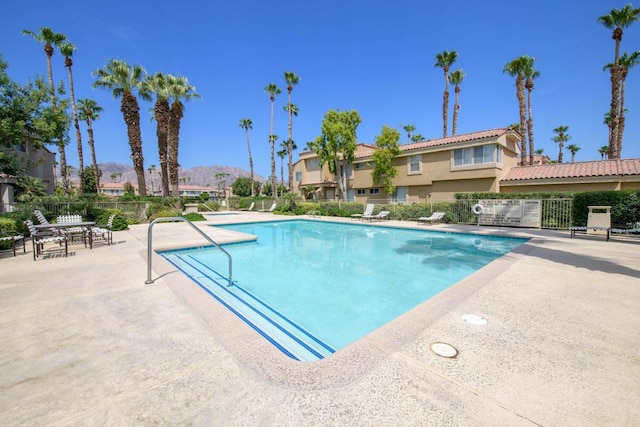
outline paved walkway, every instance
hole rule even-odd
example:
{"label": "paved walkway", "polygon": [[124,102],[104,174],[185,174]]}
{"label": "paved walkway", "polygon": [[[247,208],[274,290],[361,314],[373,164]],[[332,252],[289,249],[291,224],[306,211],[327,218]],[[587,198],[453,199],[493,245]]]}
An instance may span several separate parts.
{"label": "paved walkway", "polygon": [[[475,426],[596,425],[640,425],[640,242],[585,236],[570,239],[568,233],[436,225],[432,229],[528,236],[533,240],[366,337],[326,359],[311,363],[296,362],[281,354],[157,255],[153,257],[153,284],[145,285],[147,225],[135,225],[129,230],[114,233],[115,246],[96,245],[92,250],[73,244],[69,258],[50,257],[33,262],[31,252],[14,257],[3,255],[0,267],[0,426],[84,425],[281,425],[471,425]],[[203,244],[202,239],[184,224],[156,224],[153,237],[157,247]],[[433,342],[447,342],[459,350],[457,358],[440,358],[429,348]],[[213,223],[232,219],[281,218],[268,214],[250,214],[210,217]],[[489,320],[486,326],[475,326],[460,319],[463,313],[477,314]],[[206,231],[220,241],[233,241],[234,235],[208,226]],[[415,226],[412,222],[390,222],[382,225]]]}

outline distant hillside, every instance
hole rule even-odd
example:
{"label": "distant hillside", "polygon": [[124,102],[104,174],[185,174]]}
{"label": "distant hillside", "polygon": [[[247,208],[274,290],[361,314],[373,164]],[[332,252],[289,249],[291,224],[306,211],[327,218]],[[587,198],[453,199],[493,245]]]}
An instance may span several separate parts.
{"label": "distant hillside", "polygon": [[[235,181],[238,177],[249,177],[249,172],[241,168],[215,165],[213,166],[199,166],[188,169],[179,168],[179,178],[187,178],[187,184],[194,185],[202,185],[215,187],[217,182],[216,174],[223,173],[229,174],[228,183],[229,185]],[[98,166],[102,172],[102,182],[130,182],[136,185],[137,179],[133,166],[119,163],[110,162],[108,163],[99,163]],[[148,170],[145,170],[145,176],[147,183],[151,177],[156,184],[160,182],[159,168],[158,167],[150,174]],[[265,182],[265,178],[259,175],[255,175],[255,179],[261,182]],[[74,173],[71,177],[71,181],[77,182],[78,176]],[[123,175],[116,177],[114,181],[110,176],[115,173],[120,173]]]}

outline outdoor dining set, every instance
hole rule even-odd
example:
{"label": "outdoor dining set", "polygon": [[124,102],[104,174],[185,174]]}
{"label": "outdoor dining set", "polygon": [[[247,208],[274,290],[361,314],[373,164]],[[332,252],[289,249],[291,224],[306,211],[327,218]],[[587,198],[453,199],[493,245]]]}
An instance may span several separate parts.
{"label": "outdoor dining set", "polygon": [[[106,225],[97,225],[95,221],[84,221],[81,215],[58,215],[55,222],[49,222],[40,210],[34,210],[34,215],[39,223],[35,223],[31,220],[26,220],[25,224],[29,232],[32,243],[34,261],[45,252],[45,244],[57,244],[57,250],[67,258],[69,251],[69,244],[73,244],[76,240],[82,242],[84,246],[93,249],[94,239],[99,239],[109,246],[113,243],[112,227],[115,214],[110,215]],[[10,235],[0,237],[3,240],[12,240],[12,250],[15,257],[18,244],[22,240],[23,252],[26,252],[26,241],[25,237],[16,233],[10,233]]]}

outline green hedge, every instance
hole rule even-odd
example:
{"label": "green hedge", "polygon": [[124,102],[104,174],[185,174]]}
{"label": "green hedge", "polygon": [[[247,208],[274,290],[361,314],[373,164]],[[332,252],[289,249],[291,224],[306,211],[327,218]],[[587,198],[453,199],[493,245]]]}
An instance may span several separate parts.
{"label": "green hedge", "polygon": [[588,206],[611,206],[611,220],[612,226],[623,227],[629,227],[640,222],[640,190],[627,190],[625,191],[600,191],[576,193],[574,197],[572,207],[573,225],[580,226],[586,226],[588,218]]}

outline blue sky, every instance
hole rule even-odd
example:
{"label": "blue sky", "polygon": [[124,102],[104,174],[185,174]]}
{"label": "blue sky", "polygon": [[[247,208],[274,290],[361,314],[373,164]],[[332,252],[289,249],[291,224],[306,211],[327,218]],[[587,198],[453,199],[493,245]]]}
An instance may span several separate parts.
{"label": "blue sky", "polygon": [[[614,58],[614,44],[610,32],[597,22],[598,17],[627,4],[626,0],[574,2],[539,0],[520,5],[504,0],[482,2],[458,0],[439,2],[419,0],[382,1],[378,0],[256,1],[130,1],[114,0],[109,2],[12,0],[4,3],[0,23],[0,51],[14,80],[23,83],[37,74],[46,76],[46,61],[42,46],[20,31],[49,27],[66,35],[78,47],[73,57],[76,98],[94,98],[105,110],[94,126],[98,161],[131,164],[124,121],[117,101],[106,90],[92,89],[93,72],[114,58],[143,66],[149,74],[159,71],[187,77],[203,99],[187,103],[181,130],[180,163],[183,167],[223,165],[249,169],[244,130],[237,125],[242,117],[252,118],[254,125],[250,138],[256,173],[266,177],[270,174],[269,126],[270,102],[264,86],[275,82],[284,92],[276,98],[275,131],[282,141],[287,138],[286,92],[283,71],[293,71],[302,78],[291,96],[301,113],[294,119],[293,137],[300,148],[319,135],[323,116],[329,109],[358,110],[363,120],[357,131],[358,141],[372,144],[384,125],[395,127],[411,123],[428,139],[442,137],[442,95],[445,83],[441,69],[434,67],[436,54],[444,50],[457,50],[458,59],[451,69],[463,68],[467,75],[461,87],[458,134],[504,126],[519,121],[514,79],[502,72],[505,64],[520,55],[534,56],[541,75],[536,81],[532,98],[535,144],[554,160],[558,155],[557,145],[551,141],[553,128],[565,124],[580,150],[575,161],[600,159],[598,148],[607,144],[607,127],[601,123],[610,103],[609,74],[601,69]],[[627,121],[622,157],[640,159],[640,66],[629,73],[626,90]],[[150,120],[151,103],[140,103],[145,168],[158,163],[154,124]],[[640,51],[640,22],[625,31],[620,52]],[[55,82],[68,79],[63,57],[58,52],[53,56]],[[78,166],[74,134],[67,149],[68,164]],[[89,160],[84,127],[85,163]],[[448,116],[452,117],[453,88]]]}

